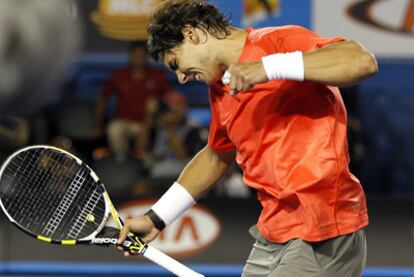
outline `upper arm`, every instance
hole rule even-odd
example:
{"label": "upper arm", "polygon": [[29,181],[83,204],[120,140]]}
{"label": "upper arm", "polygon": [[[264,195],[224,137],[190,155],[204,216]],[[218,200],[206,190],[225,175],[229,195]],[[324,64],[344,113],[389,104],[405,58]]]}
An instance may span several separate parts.
{"label": "upper arm", "polygon": [[235,161],[236,153],[236,151],[235,150],[225,151],[216,151],[207,145],[204,150],[209,153],[209,154],[220,162],[221,162],[229,166]]}

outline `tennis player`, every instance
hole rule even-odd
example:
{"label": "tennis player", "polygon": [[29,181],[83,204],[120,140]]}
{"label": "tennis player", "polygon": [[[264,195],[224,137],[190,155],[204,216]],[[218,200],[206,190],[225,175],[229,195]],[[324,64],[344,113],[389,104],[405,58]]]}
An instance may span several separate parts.
{"label": "tennis player", "polygon": [[193,205],[222,176],[235,160],[243,170],[245,183],[256,190],[263,209],[257,224],[249,230],[256,240],[241,276],[361,276],[366,260],[366,243],[363,228],[369,224],[364,192],[359,182],[348,170],[347,120],[346,111],[338,87],[358,83],[378,72],[375,57],[357,42],[338,38],[324,38],[300,26],[284,26],[242,30],[232,27],[225,16],[213,5],[201,0],[174,0],[164,2],[153,14],[149,27],[149,50],[153,58],[162,62],[175,73],[182,84],[194,79],[208,83],[211,109],[211,119],[208,145],[195,156],[172,186],[152,207],[144,216],[127,221],[120,235],[121,242],[129,231],[140,233],[147,242],[153,240],[163,228],[172,222]]}

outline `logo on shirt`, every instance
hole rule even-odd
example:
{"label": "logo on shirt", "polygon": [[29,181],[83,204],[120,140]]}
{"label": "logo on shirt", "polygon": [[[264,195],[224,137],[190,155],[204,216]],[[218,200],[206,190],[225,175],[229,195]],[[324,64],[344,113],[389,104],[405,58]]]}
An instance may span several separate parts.
{"label": "logo on shirt", "polygon": [[389,0],[359,0],[348,7],[347,12],[353,18],[364,24],[390,32],[403,34],[412,36],[414,32],[414,0],[395,1]]}

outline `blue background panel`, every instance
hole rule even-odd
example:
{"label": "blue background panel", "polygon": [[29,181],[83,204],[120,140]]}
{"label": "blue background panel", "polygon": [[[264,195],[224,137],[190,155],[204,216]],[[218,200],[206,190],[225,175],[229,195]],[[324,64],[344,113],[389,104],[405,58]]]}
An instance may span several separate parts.
{"label": "blue background panel", "polygon": [[[171,274],[156,265],[148,264],[136,265],[115,263],[117,264],[85,263],[43,263],[21,262],[5,262],[0,264],[0,272],[1,276],[145,276],[149,277],[156,276],[172,276]],[[240,276],[243,266],[241,265],[200,265],[194,264],[189,266],[198,272],[207,276],[222,277]],[[367,268],[363,275],[365,277],[414,277],[414,269],[406,268]]]}
{"label": "blue background panel", "polygon": [[[298,0],[292,1],[284,0],[280,0],[280,13],[272,17],[259,22],[253,25],[253,27],[273,26],[282,25],[288,25],[292,24],[299,25],[309,28],[311,27],[311,0]],[[211,1],[217,4],[222,12],[227,15],[231,15],[231,21],[234,26],[241,27],[247,27],[242,25],[243,5],[243,1],[239,0],[235,1],[217,0]]]}

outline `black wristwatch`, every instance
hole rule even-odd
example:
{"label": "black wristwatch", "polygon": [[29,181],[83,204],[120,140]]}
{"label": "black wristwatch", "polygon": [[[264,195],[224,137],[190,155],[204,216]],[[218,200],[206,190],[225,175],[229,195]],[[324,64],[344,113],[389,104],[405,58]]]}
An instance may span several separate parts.
{"label": "black wristwatch", "polygon": [[156,228],[160,231],[162,231],[166,226],[164,221],[151,209],[149,211],[144,214],[147,216],[148,216]]}

